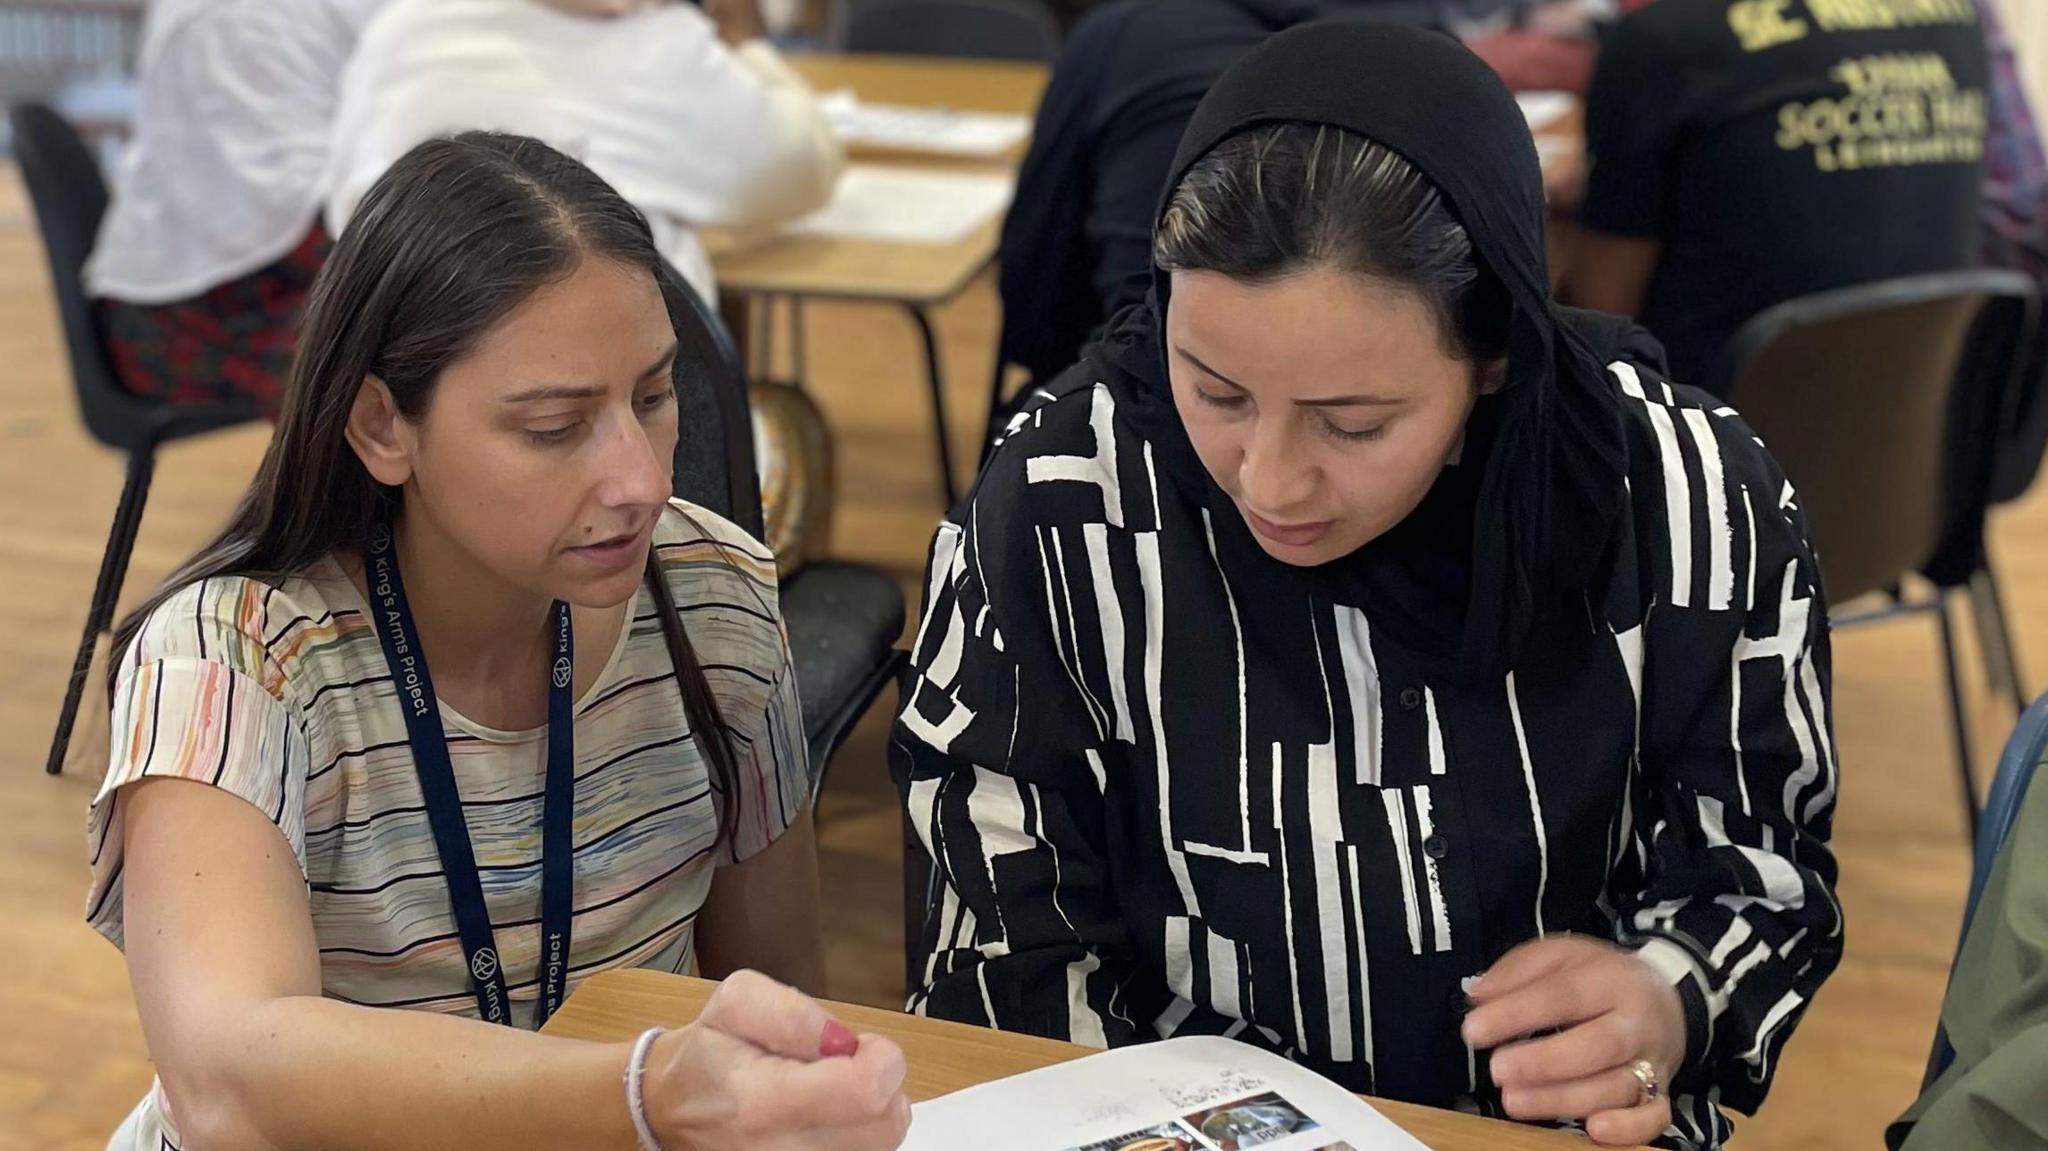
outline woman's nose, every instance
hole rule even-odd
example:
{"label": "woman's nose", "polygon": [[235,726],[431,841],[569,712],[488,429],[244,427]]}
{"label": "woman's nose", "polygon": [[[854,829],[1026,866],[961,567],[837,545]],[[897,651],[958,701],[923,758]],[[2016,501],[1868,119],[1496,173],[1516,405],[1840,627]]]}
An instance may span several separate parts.
{"label": "woman's nose", "polygon": [[637,420],[622,421],[608,439],[601,465],[603,477],[599,493],[602,504],[615,507],[639,507],[662,503],[671,494],[673,460],[659,450],[645,427]]}
{"label": "woman's nose", "polygon": [[1242,498],[1256,509],[1269,513],[1284,513],[1307,502],[1315,487],[1314,468],[1305,458],[1286,428],[1274,426],[1274,421],[1262,420],[1252,435],[1240,464],[1239,487]]}

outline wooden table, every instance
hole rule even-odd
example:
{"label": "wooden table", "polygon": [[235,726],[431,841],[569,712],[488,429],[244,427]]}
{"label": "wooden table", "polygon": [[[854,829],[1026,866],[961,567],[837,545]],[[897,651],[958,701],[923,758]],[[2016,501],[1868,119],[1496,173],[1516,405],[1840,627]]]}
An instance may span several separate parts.
{"label": "wooden table", "polygon": [[[944,499],[949,509],[958,495],[946,427],[943,376],[929,310],[954,298],[991,264],[996,256],[1002,220],[998,217],[952,244],[909,244],[809,235],[780,234],[750,239],[714,234],[707,237],[722,295],[729,299],[822,298],[879,301],[903,306],[916,326],[923,348]],[[1032,115],[1048,76],[1043,64],[828,54],[790,58],[792,66],[820,93],[847,87],[862,101]],[[854,149],[852,159],[885,159],[892,164],[956,171],[1014,174],[1025,150],[1021,145],[1001,157],[980,159]],[[734,324],[736,337],[749,325]]]}
{"label": "wooden table", "polygon": [[[967,1087],[1087,1055],[1088,1049],[1046,1039],[1005,1033],[863,1007],[834,1004],[833,1011],[855,1031],[888,1035],[905,1049],[908,1064],[907,1093],[917,1102]],[[703,980],[651,971],[629,970],[600,973],[587,979],[542,1029],[549,1035],[608,1042],[628,1041],[649,1026],[679,1027],[693,1021],[716,984]],[[1436,1151],[1582,1151],[1589,1145],[1575,1134],[1508,1123],[1392,1101],[1372,1101],[1389,1118]]]}

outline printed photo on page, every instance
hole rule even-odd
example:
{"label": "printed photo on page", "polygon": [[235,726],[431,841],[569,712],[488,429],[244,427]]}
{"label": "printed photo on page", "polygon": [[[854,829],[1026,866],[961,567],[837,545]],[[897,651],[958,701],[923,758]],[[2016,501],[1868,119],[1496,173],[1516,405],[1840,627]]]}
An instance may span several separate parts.
{"label": "printed photo on page", "polygon": [[1110,1051],[967,1089],[917,1105],[904,1151],[933,1151],[971,1145],[979,1151],[1427,1151],[1421,1144],[1359,1097],[1277,1055],[1223,1037],[1183,1038]]}
{"label": "printed photo on page", "polygon": [[1191,1129],[1176,1121],[1169,1124],[1163,1124],[1067,1149],[1067,1151],[1208,1151]]}
{"label": "printed photo on page", "polygon": [[1237,1151],[1276,1144],[1294,1135],[1319,1130],[1320,1124],[1275,1092],[1267,1092],[1187,1116],[1186,1120],[1208,1144],[1220,1151]]}

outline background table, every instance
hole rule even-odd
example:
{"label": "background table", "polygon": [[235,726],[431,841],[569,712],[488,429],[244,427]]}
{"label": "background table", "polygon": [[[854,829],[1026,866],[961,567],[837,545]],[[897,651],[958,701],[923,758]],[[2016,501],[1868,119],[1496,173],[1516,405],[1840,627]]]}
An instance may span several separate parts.
{"label": "background table", "polygon": [[[1086,1048],[1041,1038],[1004,1033],[869,1008],[834,1004],[833,1011],[856,1031],[888,1035],[905,1049],[908,1065],[906,1091],[916,1102],[970,1086],[1084,1056]],[[716,984],[702,980],[647,970],[603,972],[586,980],[542,1029],[549,1035],[601,1041],[627,1041],[650,1026],[679,1027],[693,1021]],[[1372,1104],[1405,1130],[1438,1151],[1583,1151],[1590,1146],[1581,1136],[1390,1101],[1373,1100]]]}
{"label": "background table", "polygon": [[[728,300],[819,297],[894,303],[906,309],[922,341],[943,497],[948,509],[958,496],[945,415],[943,376],[929,310],[954,298],[993,262],[997,252],[1002,219],[989,220],[962,240],[948,244],[912,244],[811,235],[778,234],[748,238],[713,233],[707,237],[721,294]],[[1045,84],[1048,70],[1040,64],[905,57],[824,54],[792,57],[789,63],[820,93],[849,88],[864,102],[1032,115]],[[854,148],[850,158],[940,170],[1015,175],[1025,144],[995,158],[968,158]],[[728,310],[735,337],[744,340],[748,324]]]}

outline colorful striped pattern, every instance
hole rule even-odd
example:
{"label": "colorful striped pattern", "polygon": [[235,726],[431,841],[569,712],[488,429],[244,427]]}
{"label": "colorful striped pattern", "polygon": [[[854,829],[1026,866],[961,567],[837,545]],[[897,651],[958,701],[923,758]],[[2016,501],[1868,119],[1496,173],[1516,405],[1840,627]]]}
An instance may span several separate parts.
{"label": "colorful striped pattern", "polygon": [[[115,790],[147,776],[204,780],[248,801],[279,826],[297,854],[308,882],[326,995],[351,1003],[476,1015],[445,885],[382,651],[359,593],[331,559],[306,573],[273,583],[238,577],[211,579],[170,598],[146,623],[120,674],[113,710],[114,745],[108,777],[90,813],[90,923],[119,946],[122,937],[122,840]],[[598,970],[637,966],[683,971],[693,967],[693,926],[717,865],[763,850],[789,826],[808,799],[808,773],[796,686],[777,610],[774,558],[761,544],[709,513],[678,501],[656,530],[659,559],[741,759],[735,842],[717,843],[717,798],[687,723],[651,595],[643,588],[630,627],[577,708],[576,843],[571,983]],[[515,1018],[529,1023],[535,998],[545,727],[510,733],[480,726],[443,707],[444,725],[485,894],[509,978]],[[156,1149],[171,1139],[152,1092],[115,1146]]]}

